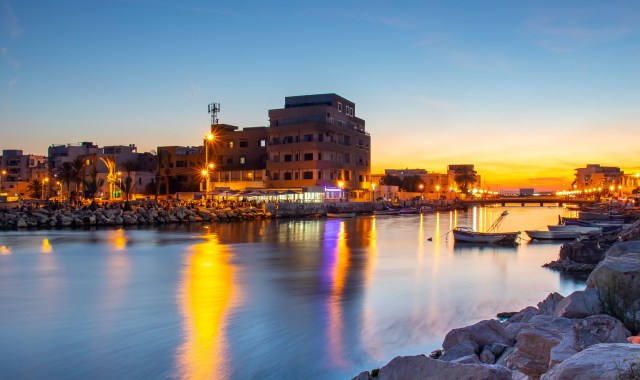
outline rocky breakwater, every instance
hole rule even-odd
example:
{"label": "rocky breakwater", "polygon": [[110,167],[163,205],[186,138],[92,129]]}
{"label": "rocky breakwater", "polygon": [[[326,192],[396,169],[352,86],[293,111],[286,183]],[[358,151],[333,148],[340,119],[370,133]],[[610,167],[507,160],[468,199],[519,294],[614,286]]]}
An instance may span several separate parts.
{"label": "rocky breakwater", "polygon": [[578,240],[568,243],[564,243],[560,249],[558,260],[546,264],[543,266],[553,269],[563,271],[592,271],[605,257],[605,251],[618,242],[635,241],[640,239],[640,220],[634,223],[627,229],[616,235],[605,235],[596,237],[594,236],[589,239],[583,240]]}
{"label": "rocky breakwater", "polygon": [[439,350],[428,357],[422,355],[397,357],[380,369],[360,373],[355,379],[361,380],[374,379],[538,379],[554,380],[575,379],[636,379],[640,372],[640,344],[629,343],[640,341],[636,336],[640,333],[640,241],[617,243],[605,252],[604,258],[595,268],[588,278],[586,288],[564,297],[554,292],[535,307],[531,306],[519,311],[503,322],[496,320],[484,320],[473,325],[452,330],[446,336],[442,344],[443,350]]}
{"label": "rocky breakwater", "polygon": [[193,206],[177,206],[146,205],[142,206],[133,206],[129,211],[119,207],[103,208],[67,208],[54,210],[45,208],[39,208],[23,210],[19,209],[8,209],[0,210],[0,229],[45,228],[99,226],[154,225],[172,223],[223,222],[242,220],[249,220],[270,218],[272,214],[255,207],[227,208],[208,208]]}

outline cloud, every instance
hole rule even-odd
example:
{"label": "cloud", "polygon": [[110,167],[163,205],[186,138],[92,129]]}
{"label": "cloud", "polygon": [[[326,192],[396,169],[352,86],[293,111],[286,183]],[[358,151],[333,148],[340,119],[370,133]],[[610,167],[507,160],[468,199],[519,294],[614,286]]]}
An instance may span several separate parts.
{"label": "cloud", "polygon": [[455,104],[447,101],[431,98],[424,97],[420,97],[416,99],[419,103],[426,105],[430,107],[442,109],[456,109],[457,107]]}
{"label": "cloud", "polygon": [[16,16],[10,4],[5,1],[4,6],[4,10],[5,10],[4,14],[5,25],[8,31],[11,38],[16,38],[20,37],[23,33],[23,31],[19,24],[18,18]]}
{"label": "cloud", "polygon": [[9,52],[8,48],[3,47],[1,48],[0,49],[0,55],[5,62],[11,67],[16,70],[19,70],[21,65],[20,64],[17,60],[13,59]]}
{"label": "cloud", "polygon": [[592,45],[605,43],[636,34],[640,31],[640,13],[633,3],[631,9],[627,9],[623,4],[618,6],[606,4],[606,6],[584,7],[575,9],[556,7],[539,10],[539,14],[529,19],[526,25],[528,30],[534,34],[534,44],[554,52],[567,53],[582,49]]}

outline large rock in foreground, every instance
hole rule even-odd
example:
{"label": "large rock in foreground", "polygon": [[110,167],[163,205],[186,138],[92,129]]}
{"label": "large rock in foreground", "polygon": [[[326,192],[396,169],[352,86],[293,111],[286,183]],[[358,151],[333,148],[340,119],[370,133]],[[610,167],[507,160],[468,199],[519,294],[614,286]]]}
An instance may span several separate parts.
{"label": "large rock in foreground", "polygon": [[568,380],[572,379],[591,380],[604,380],[631,379],[634,377],[623,377],[629,374],[632,363],[636,363],[634,368],[637,374],[640,370],[639,358],[640,356],[640,345],[620,343],[616,344],[598,344],[590,347],[585,350],[578,353],[554,367],[541,377],[541,380]]}
{"label": "large rock in foreground", "polygon": [[[481,380],[510,380],[512,377],[512,372],[505,367],[494,365],[472,364],[462,364],[443,361],[421,356],[407,356],[403,357],[397,357],[379,370],[377,379],[381,380],[432,379]],[[364,378],[362,373],[360,379]]]}

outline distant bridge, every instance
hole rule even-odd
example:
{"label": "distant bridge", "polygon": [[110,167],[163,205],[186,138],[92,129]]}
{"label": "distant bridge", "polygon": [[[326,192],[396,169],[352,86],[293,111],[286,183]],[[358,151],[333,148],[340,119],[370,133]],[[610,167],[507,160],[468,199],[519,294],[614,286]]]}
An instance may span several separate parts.
{"label": "distant bridge", "polygon": [[477,205],[482,206],[498,204],[502,206],[517,204],[524,206],[528,204],[538,204],[541,206],[558,204],[559,206],[563,206],[567,204],[576,205],[588,205],[595,204],[596,200],[575,199],[553,196],[546,196],[542,197],[538,196],[531,196],[527,197],[504,197],[480,199],[470,199],[461,201],[462,204],[468,206],[475,206]]}

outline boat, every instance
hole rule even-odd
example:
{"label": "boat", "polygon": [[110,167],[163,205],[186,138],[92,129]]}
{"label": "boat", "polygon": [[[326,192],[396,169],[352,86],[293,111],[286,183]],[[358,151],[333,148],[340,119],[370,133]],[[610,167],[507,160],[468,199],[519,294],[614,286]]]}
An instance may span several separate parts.
{"label": "boat", "polygon": [[356,213],[354,212],[329,212],[326,214],[327,218],[351,218],[356,217]]}
{"label": "boat", "polygon": [[531,239],[542,240],[574,240],[578,238],[584,234],[576,231],[567,231],[533,230],[525,230],[525,232]]}
{"label": "boat", "polygon": [[453,235],[456,242],[485,243],[508,244],[516,244],[520,232],[490,233],[486,233],[478,232],[469,227],[457,227],[452,230]]}
{"label": "boat", "polygon": [[561,225],[549,225],[548,228],[549,231],[569,231],[578,232],[582,234],[600,234],[604,231],[602,227],[594,226],[585,226],[568,224],[563,224]]}
{"label": "boat", "polygon": [[388,210],[375,210],[374,209],[373,214],[377,216],[386,215],[398,215],[400,212],[400,210],[397,210],[392,209]]}
{"label": "boat", "polygon": [[481,243],[510,244],[517,244],[517,242],[520,232],[497,232],[499,226],[508,214],[508,211],[505,210],[488,229],[487,232],[480,232],[476,231],[470,227],[457,227],[452,230],[454,240],[458,242]]}
{"label": "boat", "polygon": [[407,215],[420,214],[421,212],[422,211],[418,208],[414,207],[404,207],[400,209],[398,214],[401,215]]}

